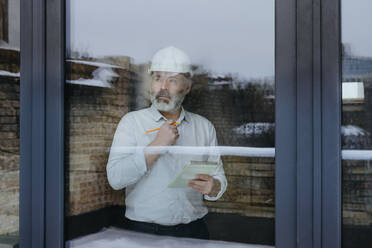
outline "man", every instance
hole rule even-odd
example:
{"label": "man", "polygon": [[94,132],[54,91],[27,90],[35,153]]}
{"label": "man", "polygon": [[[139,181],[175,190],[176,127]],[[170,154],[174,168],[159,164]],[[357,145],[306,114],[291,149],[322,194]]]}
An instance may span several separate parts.
{"label": "man", "polygon": [[[216,154],[189,154],[185,153],[179,154],[170,152],[153,151],[152,148],[168,148],[178,146],[196,147],[217,146],[216,132],[212,124],[205,118],[199,115],[188,112],[181,105],[185,97],[191,90],[191,65],[188,56],[182,51],[174,47],[169,47],[160,50],[154,55],[150,69],[152,80],[150,96],[152,104],[149,108],[127,113],[121,120],[115,133],[107,166],[107,176],[110,184],[115,190],[126,188],[126,211],[125,215],[128,219],[130,229],[155,234],[208,239],[209,235],[203,218],[207,213],[207,209],[203,203],[203,195],[206,200],[218,200],[226,189],[227,184],[220,157]],[[197,175],[195,179],[189,181],[188,188],[168,188],[168,185],[187,163],[191,161],[214,161],[220,164],[211,176],[205,174]]]}

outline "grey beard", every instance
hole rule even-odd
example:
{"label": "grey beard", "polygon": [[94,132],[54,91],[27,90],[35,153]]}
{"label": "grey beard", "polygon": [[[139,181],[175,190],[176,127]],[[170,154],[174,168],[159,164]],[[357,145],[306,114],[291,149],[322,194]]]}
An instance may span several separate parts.
{"label": "grey beard", "polygon": [[150,93],[151,102],[156,109],[160,111],[167,112],[171,112],[176,110],[180,108],[184,99],[186,94],[182,93],[174,95],[169,95],[170,99],[171,100],[167,103],[164,101],[160,99],[157,99],[155,95],[151,92]]}

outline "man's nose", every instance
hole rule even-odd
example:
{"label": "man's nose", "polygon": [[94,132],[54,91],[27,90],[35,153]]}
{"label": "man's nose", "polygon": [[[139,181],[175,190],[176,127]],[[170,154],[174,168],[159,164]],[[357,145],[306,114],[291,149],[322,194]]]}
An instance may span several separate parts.
{"label": "man's nose", "polygon": [[167,78],[162,78],[161,81],[161,89],[164,90],[164,89],[168,89],[168,82]]}

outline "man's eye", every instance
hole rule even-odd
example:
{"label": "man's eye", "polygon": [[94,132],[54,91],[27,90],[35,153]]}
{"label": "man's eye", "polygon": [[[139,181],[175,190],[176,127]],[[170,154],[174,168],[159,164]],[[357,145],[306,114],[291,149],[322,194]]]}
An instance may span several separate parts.
{"label": "man's eye", "polygon": [[175,79],[169,79],[169,82],[172,83],[177,83],[177,80]]}

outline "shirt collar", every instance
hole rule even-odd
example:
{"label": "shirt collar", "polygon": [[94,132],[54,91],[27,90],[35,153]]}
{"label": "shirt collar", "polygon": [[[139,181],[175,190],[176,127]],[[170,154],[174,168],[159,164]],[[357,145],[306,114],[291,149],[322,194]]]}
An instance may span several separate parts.
{"label": "shirt collar", "polygon": [[[152,104],[149,110],[152,117],[156,122],[162,119],[166,120],[166,119]],[[177,121],[177,122],[181,123],[184,119],[187,122],[189,122],[187,113],[181,105],[181,112],[179,117]]]}

